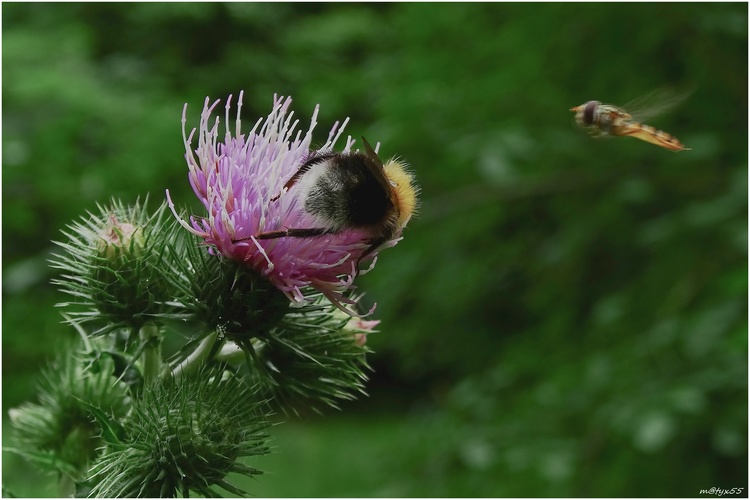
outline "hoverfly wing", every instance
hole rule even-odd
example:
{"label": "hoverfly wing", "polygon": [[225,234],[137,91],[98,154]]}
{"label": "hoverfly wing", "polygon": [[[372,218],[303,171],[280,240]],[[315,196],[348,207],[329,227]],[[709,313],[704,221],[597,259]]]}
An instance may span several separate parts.
{"label": "hoverfly wing", "polygon": [[636,119],[640,121],[646,121],[668,112],[675,108],[688,98],[694,92],[693,88],[681,91],[677,91],[670,88],[660,88],[634,99],[621,107],[629,113]]}

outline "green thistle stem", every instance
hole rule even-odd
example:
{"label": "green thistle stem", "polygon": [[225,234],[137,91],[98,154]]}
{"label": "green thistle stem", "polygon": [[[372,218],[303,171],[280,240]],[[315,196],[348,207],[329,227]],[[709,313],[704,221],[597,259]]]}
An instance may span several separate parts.
{"label": "green thistle stem", "polygon": [[70,498],[74,496],[75,490],[75,483],[69,475],[64,473],[60,473],[58,483],[58,492],[61,498]]}
{"label": "green thistle stem", "polygon": [[243,362],[245,359],[245,355],[243,351],[233,342],[223,345],[216,355],[217,360],[226,362],[232,364],[237,364]]}
{"label": "green thistle stem", "polygon": [[[234,343],[229,343],[222,346],[215,356],[217,360],[226,362],[232,364],[238,364],[246,361],[246,355],[243,350]],[[259,354],[265,347],[265,343],[254,338],[251,343],[254,350]]]}
{"label": "green thistle stem", "polygon": [[141,338],[145,345],[142,355],[143,365],[143,377],[146,382],[153,380],[160,374],[162,362],[161,357],[161,340],[158,328],[154,323],[148,323],[141,328],[139,333]]}
{"label": "green thistle stem", "polygon": [[[204,338],[189,356],[173,369],[172,374],[178,380],[182,375],[194,372],[207,361],[219,337],[219,333],[212,333]],[[224,341],[222,338],[222,344]]]}

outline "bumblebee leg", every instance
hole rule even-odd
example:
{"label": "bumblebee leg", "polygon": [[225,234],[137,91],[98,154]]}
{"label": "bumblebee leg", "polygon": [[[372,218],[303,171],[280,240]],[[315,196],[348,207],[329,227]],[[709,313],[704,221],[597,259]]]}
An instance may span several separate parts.
{"label": "bumblebee leg", "polygon": [[308,229],[291,229],[261,233],[255,236],[256,239],[273,239],[281,237],[297,237],[301,238],[306,237],[313,237],[323,235],[330,232],[328,229],[322,228],[310,228]]}
{"label": "bumblebee leg", "polygon": [[[323,228],[310,228],[308,229],[291,229],[281,230],[259,233],[253,236],[255,239],[275,239],[285,237],[296,237],[300,238],[307,237],[315,237],[330,233],[330,230]],[[235,243],[251,239],[251,237],[247,237],[234,240],[231,241]]]}

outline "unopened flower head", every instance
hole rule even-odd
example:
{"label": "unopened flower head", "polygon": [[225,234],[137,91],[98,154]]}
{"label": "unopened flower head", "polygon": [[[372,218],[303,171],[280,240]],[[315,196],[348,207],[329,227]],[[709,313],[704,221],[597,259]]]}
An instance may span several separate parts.
{"label": "unopened flower head", "polygon": [[99,234],[100,238],[97,243],[97,247],[101,255],[111,260],[115,259],[123,252],[132,251],[136,251],[142,248],[144,243],[143,231],[139,227],[128,222],[120,222],[115,214],[110,214],[109,223],[102,230]]}
{"label": "unopened flower head", "polygon": [[165,278],[168,267],[166,246],[169,242],[168,234],[185,234],[171,219],[165,216],[168,212],[166,202],[152,214],[148,213],[145,202],[128,206],[117,200],[108,205],[99,205],[99,213],[91,213],[70,225],[62,232],[68,239],[64,242],[55,242],[65,251],[54,255],[53,267],[62,270],[61,276],[52,281],[73,297],[74,301],[57,304],[68,309],[68,313],[75,323],[91,322],[103,325],[100,334],[125,326],[139,328],[159,315],[171,313],[174,294]]}
{"label": "unopened flower head", "polygon": [[353,334],[356,345],[363,347],[366,343],[368,334],[375,331],[374,329],[380,322],[380,320],[363,320],[362,318],[354,317],[347,324],[345,328]]}
{"label": "unopened flower head", "polygon": [[[200,237],[218,253],[248,266],[267,278],[293,301],[304,301],[303,288],[310,286],[320,291],[335,303],[352,302],[342,294],[351,286],[359,261],[365,256],[375,258],[377,251],[370,248],[367,234],[360,230],[350,229],[323,234],[268,237],[269,232],[277,234],[290,229],[316,228],[321,223],[306,210],[301,187],[286,184],[299,171],[302,164],[316,152],[311,150],[312,135],[318,113],[316,106],[306,133],[297,130],[298,120],[294,121],[290,98],[275,98],[272,111],[265,120],[259,119],[247,134],[241,133],[240,112],[243,97],[240,92],[234,131],[230,130],[231,95],[226,103],[224,140],[219,139],[220,119],[211,122],[211,116],[219,101],[212,104],[206,99],[197,133],[198,147],[193,151],[192,143],[196,130],[187,135],[185,128],[185,112],[183,112],[183,135],[191,186],[209,213],[206,217],[191,217],[189,222],[181,221],[186,228]],[[347,124],[345,120],[340,127],[338,122],[332,127],[326,142],[318,151],[331,152]],[[395,245],[401,231],[385,241],[380,248]],[[354,141],[348,138],[342,152],[349,153]]]}

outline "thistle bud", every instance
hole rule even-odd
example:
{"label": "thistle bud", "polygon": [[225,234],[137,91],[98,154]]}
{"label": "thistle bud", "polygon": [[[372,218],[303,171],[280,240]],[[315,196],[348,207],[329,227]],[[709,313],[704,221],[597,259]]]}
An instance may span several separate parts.
{"label": "thistle bud", "polygon": [[129,222],[120,222],[115,214],[110,214],[109,223],[102,229],[97,246],[100,255],[113,262],[124,253],[135,253],[143,249],[144,242],[143,229]]}
{"label": "thistle bud", "polygon": [[[92,417],[90,408],[95,407],[114,417],[123,417],[127,411],[125,384],[117,381],[112,375],[112,363],[104,361],[106,368],[97,372],[85,369],[79,361],[86,356],[82,351],[63,349],[57,361],[44,372],[39,384],[39,403],[26,403],[8,412],[14,432],[11,437],[11,442],[18,447],[14,450],[31,459],[40,465],[74,476],[83,477],[88,462],[93,459],[102,443],[100,438],[102,431]],[[45,456],[49,458],[40,461]]]}
{"label": "thistle bud", "polygon": [[244,342],[238,344],[248,355],[252,370],[260,385],[279,402],[282,410],[295,412],[300,403],[318,412],[325,406],[337,408],[341,400],[354,400],[358,394],[365,394],[364,383],[367,379],[366,370],[370,369],[365,358],[367,351],[362,338],[357,339],[356,334],[366,334],[378,322],[357,320],[349,327],[352,317],[331,303],[321,294],[310,293],[306,296],[309,304],[291,310],[263,337],[252,343]]}
{"label": "thistle bud", "polygon": [[122,442],[114,443],[92,467],[91,481],[94,486],[89,496],[114,498],[133,497],[171,497],[187,495],[191,491],[207,497],[218,496],[213,487],[219,487],[238,496],[246,496],[245,492],[226,481],[225,477],[232,472],[252,476],[262,472],[242,464],[239,459],[268,453],[264,429],[269,425],[267,407],[241,379],[226,372],[213,370],[198,372],[188,377],[163,379],[151,386],[142,399],[134,400],[132,410],[123,423],[125,434]]}
{"label": "thistle bud", "polygon": [[166,208],[165,204],[151,216],[146,213],[145,206],[137,203],[133,206],[127,207],[118,202],[114,202],[108,207],[99,206],[101,214],[93,214],[69,226],[67,242],[58,243],[66,252],[57,256],[52,266],[64,271],[63,277],[52,282],[61,286],[62,290],[75,297],[77,302],[64,303],[59,305],[79,309],[69,311],[71,316],[80,321],[97,321],[115,327],[139,328],[155,317],[165,312],[165,304],[176,295],[168,289],[173,281],[166,279],[165,274],[170,266],[165,263],[165,256],[174,254],[164,250],[172,244],[170,226],[176,226],[172,221],[165,223],[162,216]]}
{"label": "thistle bud", "polygon": [[381,322],[378,320],[363,320],[365,319],[354,317],[356,318],[351,318],[345,327],[346,330],[352,334],[356,345],[359,347],[364,347],[366,343],[368,334],[374,332],[374,328]]}

